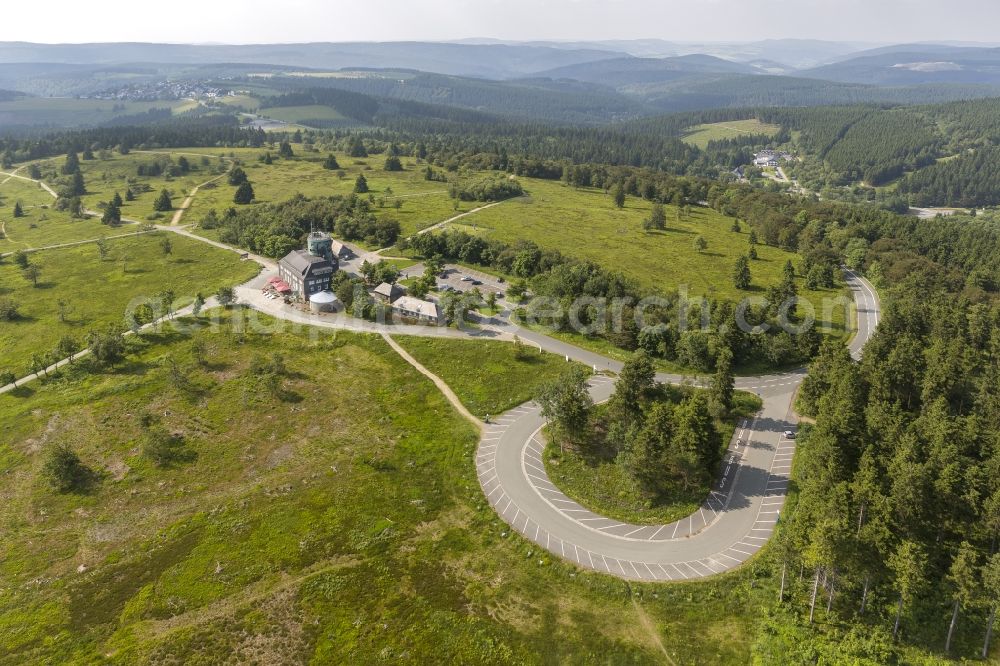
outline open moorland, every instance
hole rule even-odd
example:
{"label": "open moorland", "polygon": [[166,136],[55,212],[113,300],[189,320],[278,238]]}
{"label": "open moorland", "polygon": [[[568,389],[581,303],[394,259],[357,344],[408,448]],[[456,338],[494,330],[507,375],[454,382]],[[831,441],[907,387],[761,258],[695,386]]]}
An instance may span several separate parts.
{"label": "open moorland", "polygon": [[[399,220],[404,236],[476,207],[475,202],[457,202],[448,196],[448,184],[426,180],[422,168],[411,158],[402,158],[404,171],[384,171],[385,155],[362,158],[351,158],[342,153],[335,154],[341,169],[329,170],[322,167],[327,153],[307,153],[300,144],[294,144],[295,157],[281,160],[272,149],[272,165],[265,164],[258,160],[268,149],[232,151],[226,153],[239,159],[254,188],[256,204],[281,202],[297,194],[313,197],[351,194],[359,175],[365,174],[376,217]],[[215,186],[201,189],[192,204],[187,222],[196,222],[213,208],[220,214],[232,206],[235,189],[222,178]],[[197,231],[211,237],[212,230]]]}
{"label": "open moorland", "polygon": [[[68,212],[55,210],[52,196],[36,184],[17,178],[6,179],[0,175],[0,247],[0,255],[21,250],[71,242],[137,231],[127,225],[111,228],[101,224],[99,219],[89,218],[73,218]],[[17,202],[21,202],[23,217],[14,217],[13,210]]]}
{"label": "open moorland", "polygon": [[[478,433],[448,405],[436,388],[375,337],[354,334],[238,333],[224,326],[194,334],[165,333],[140,335],[126,364],[114,372],[89,373],[80,368],[45,383],[30,396],[0,402],[0,460],[6,469],[0,520],[6,538],[0,544],[4,589],[0,595],[1,664],[30,661],[204,663],[232,660],[270,663],[407,661],[481,663],[606,663],[608,654],[623,663],[693,662],[709,654],[716,664],[746,664],[754,624],[772,587],[755,566],[708,583],[666,586],[630,585],[602,575],[581,572],[507,531],[480,494],[471,459]],[[39,446],[71,442],[92,474],[86,490],[54,495],[40,477]],[[158,466],[144,452],[155,435],[167,432],[177,444],[175,459]],[[481,384],[510,381],[499,367],[481,373]],[[662,635],[686,637],[665,645]]]}
{"label": "open moorland", "polygon": [[[125,238],[107,240],[107,255],[102,259],[96,243],[29,254],[30,264],[38,268],[37,285],[12,260],[0,264],[0,300],[16,304],[18,314],[13,320],[0,322],[0,367],[24,375],[33,354],[49,354],[63,336],[70,336],[80,344],[88,333],[110,324],[121,325],[126,308],[136,299],[152,298],[168,288],[180,302],[188,301],[199,291],[207,297],[221,287],[242,283],[257,274],[257,264],[241,262],[238,256],[194,240],[161,232]],[[170,244],[170,254],[165,253],[163,243],[166,239]],[[86,220],[74,224],[96,224]]]}

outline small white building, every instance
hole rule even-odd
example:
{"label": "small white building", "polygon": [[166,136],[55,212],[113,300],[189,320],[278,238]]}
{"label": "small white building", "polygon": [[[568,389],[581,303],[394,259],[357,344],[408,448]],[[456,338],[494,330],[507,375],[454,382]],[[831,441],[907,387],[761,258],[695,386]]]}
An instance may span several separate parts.
{"label": "small white building", "polygon": [[399,313],[402,317],[432,324],[438,324],[441,319],[440,309],[437,303],[430,301],[423,300],[408,296],[401,296],[391,304],[392,310]]}

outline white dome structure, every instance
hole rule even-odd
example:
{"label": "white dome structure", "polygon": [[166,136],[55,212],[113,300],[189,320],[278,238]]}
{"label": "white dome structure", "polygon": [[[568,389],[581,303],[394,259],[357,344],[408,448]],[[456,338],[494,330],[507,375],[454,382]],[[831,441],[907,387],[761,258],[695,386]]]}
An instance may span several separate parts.
{"label": "white dome structure", "polygon": [[331,291],[320,291],[309,296],[310,309],[314,312],[332,312],[336,311],[339,301],[335,294]]}

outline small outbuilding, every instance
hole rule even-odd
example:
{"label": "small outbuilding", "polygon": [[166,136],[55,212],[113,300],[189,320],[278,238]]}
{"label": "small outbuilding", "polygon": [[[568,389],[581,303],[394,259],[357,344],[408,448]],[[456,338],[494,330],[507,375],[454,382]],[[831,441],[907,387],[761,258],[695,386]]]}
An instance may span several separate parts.
{"label": "small outbuilding", "polygon": [[314,312],[319,313],[327,313],[336,311],[339,301],[335,294],[331,291],[323,291],[312,294],[309,298],[310,309]]}
{"label": "small outbuilding", "polygon": [[400,285],[383,282],[376,287],[373,291],[374,296],[383,302],[391,304],[404,295],[405,291]]}

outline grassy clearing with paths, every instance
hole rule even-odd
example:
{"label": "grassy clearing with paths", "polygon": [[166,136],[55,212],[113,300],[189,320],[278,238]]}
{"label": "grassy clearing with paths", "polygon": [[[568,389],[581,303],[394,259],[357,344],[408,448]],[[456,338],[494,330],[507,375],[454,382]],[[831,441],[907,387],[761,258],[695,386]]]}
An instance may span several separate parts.
{"label": "grassy clearing with paths", "polygon": [[748,135],[759,135],[774,136],[782,129],[777,125],[764,123],[756,119],[729,121],[699,125],[689,128],[681,138],[684,141],[701,149],[705,149],[710,141],[737,138]]}
{"label": "grassy clearing with paths", "polygon": [[[126,225],[112,228],[101,224],[100,220],[93,218],[75,219],[68,212],[55,210],[52,206],[54,200],[43,190],[33,183],[17,179],[0,185],[0,227],[3,231],[0,241],[0,254],[13,252],[19,249],[35,248],[138,231],[134,226]],[[19,201],[23,204],[24,216],[19,218],[13,216],[14,204]]]}
{"label": "grassy clearing with paths", "polygon": [[[0,368],[9,369],[19,376],[26,374],[31,354],[51,352],[63,336],[71,336],[79,342],[92,330],[109,324],[122,325],[125,309],[133,299],[151,296],[170,288],[178,299],[191,298],[199,291],[208,297],[220,287],[245,282],[257,273],[258,265],[240,261],[236,254],[214,248],[204,243],[164,232],[108,241],[108,257],[101,261],[96,244],[29,254],[30,261],[41,270],[36,288],[9,259],[0,265],[0,299],[12,301],[18,305],[20,316],[17,320],[0,322]],[[160,244],[162,238],[169,238],[172,248],[170,255],[164,255]],[[65,303],[64,321],[60,317],[59,300]]]}
{"label": "grassy clearing with paths", "polygon": [[542,385],[568,370],[569,366],[563,358],[524,345],[520,359],[514,345],[508,342],[430,338],[410,336],[397,336],[396,340],[417,360],[451,387],[465,406],[478,417],[495,416],[533,399]]}
{"label": "grassy clearing with paths", "polygon": [[[4,471],[4,502],[0,503],[0,571],[6,584],[0,594],[0,665],[34,662],[181,663],[373,663],[390,659],[414,663],[542,664],[662,663],[664,650],[675,663],[747,664],[756,623],[774,587],[748,569],[703,584],[633,585],[569,566],[513,534],[486,503],[475,476],[473,457],[479,435],[448,404],[435,387],[374,336],[316,331],[240,335],[225,327],[188,336],[175,333],[143,336],[142,347],[115,373],[84,374],[80,368],[44,382],[30,394],[0,396],[0,465]],[[87,492],[57,495],[39,477],[44,448],[63,441],[73,446],[98,479]],[[141,453],[149,419],[182,438],[186,458],[172,467],[156,468]],[[286,368],[276,392],[253,371],[254,358],[269,359],[278,350]],[[187,380],[178,384],[163,360],[171,357]],[[206,363],[196,361],[194,339],[209,349]]]}
{"label": "grassy clearing with paths", "polygon": [[[377,217],[399,220],[404,237],[482,204],[474,202],[460,202],[456,211],[454,200],[449,197],[447,183],[426,180],[421,167],[411,158],[401,158],[405,171],[387,172],[383,169],[385,155],[378,155],[367,158],[351,158],[342,153],[336,154],[343,176],[338,175],[338,170],[329,170],[322,168],[326,153],[306,153],[300,144],[294,144],[295,157],[288,160],[277,159],[277,150],[271,149],[273,162],[270,166],[257,160],[267,149],[246,149],[231,153],[240,159],[255,191],[255,204],[282,202],[299,193],[309,197],[348,195],[353,191],[358,175],[364,173],[373,202],[373,211]],[[221,213],[233,205],[234,188],[223,179],[214,187],[202,188],[193,202],[185,222],[198,222],[211,208]],[[213,230],[195,231],[211,237]],[[398,199],[402,205],[398,209],[393,206]]]}
{"label": "grassy clearing with paths", "polygon": [[[686,492],[680,489],[665,489],[661,495],[653,498],[644,493],[632,476],[618,464],[611,453],[601,452],[595,455],[584,455],[571,450],[563,451],[549,443],[545,448],[544,459],[549,478],[569,497],[598,514],[627,523],[642,525],[668,524],[695,512],[709,494],[709,484]],[[751,416],[761,408],[759,397],[749,393],[737,392],[734,398],[735,404],[732,419],[715,420],[723,452],[728,449],[738,420]],[[671,402],[678,402],[684,394],[682,390],[667,386],[667,394]],[[716,470],[711,470],[710,483],[716,478]],[[596,407],[598,416],[604,405]]]}
{"label": "grassy clearing with paths", "polygon": [[[733,232],[731,219],[708,208],[693,207],[690,215],[677,220],[677,207],[666,205],[667,231],[643,231],[642,221],[649,216],[651,203],[629,196],[623,209],[618,209],[610,196],[599,190],[573,188],[558,182],[532,179],[521,179],[529,196],[508,201],[500,206],[481,211],[454,224],[455,228],[512,243],[519,239],[532,240],[540,246],[559,250],[568,256],[591,260],[610,270],[616,270],[636,280],[642,288],[667,293],[685,289],[689,295],[738,301],[749,296],[762,296],[765,287],[781,284],[783,266],[789,260],[798,265],[799,255],[769,246],[757,245],[759,259],[750,262],[752,281],[751,290],[738,290],[733,286],[732,271],[738,257],[749,252],[749,231]],[[822,299],[840,296],[840,290],[807,291],[802,276],[797,280],[800,297],[810,300],[821,311]],[[835,334],[843,333],[845,319],[842,307],[833,312]],[[707,249],[702,253],[695,248],[695,241],[700,235],[707,241]]]}

